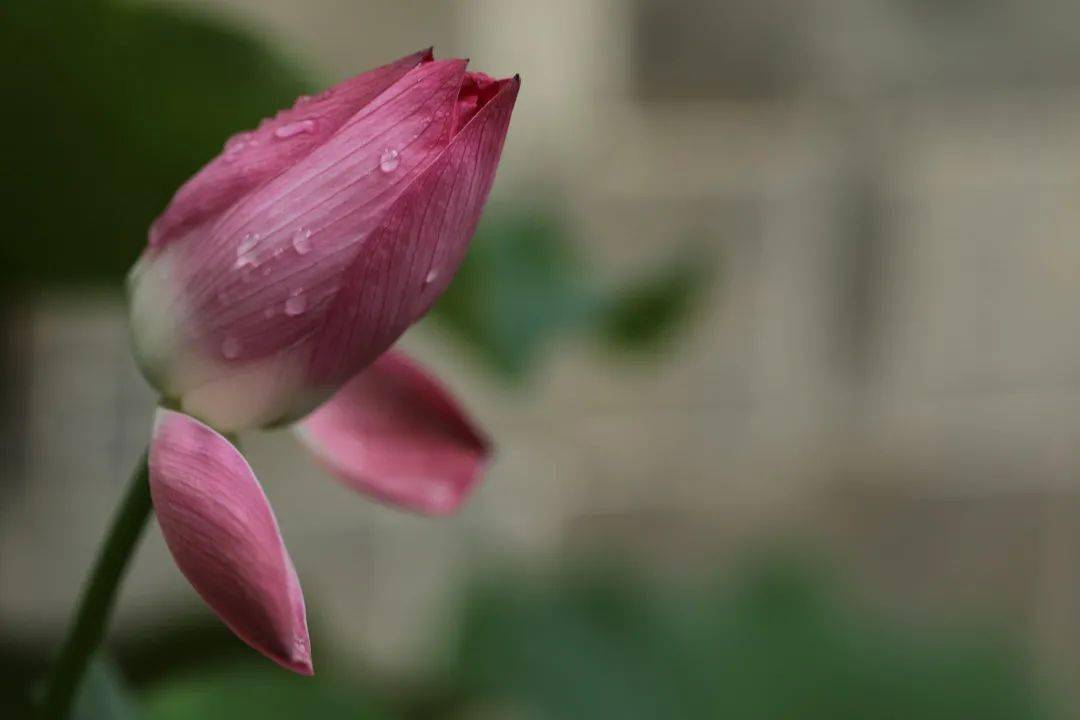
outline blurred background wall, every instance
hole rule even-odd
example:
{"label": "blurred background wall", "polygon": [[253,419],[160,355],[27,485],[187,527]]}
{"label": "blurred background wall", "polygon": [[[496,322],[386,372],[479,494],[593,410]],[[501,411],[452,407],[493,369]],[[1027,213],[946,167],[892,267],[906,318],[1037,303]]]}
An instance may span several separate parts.
{"label": "blurred background wall", "polygon": [[[1080,5],[1052,0],[465,0],[449,3],[318,0],[160,0],[246,28],[310,71],[317,86],[433,43],[438,56],[470,56],[472,68],[524,79],[492,206],[554,206],[575,249],[604,283],[657,264],[687,238],[708,247],[719,268],[684,328],[659,350],[615,362],[592,344],[562,338],[522,385],[510,386],[486,372],[436,326],[412,330],[404,342],[443,374],[497,438],[499,453],[488,479],[459,518],[434,523],[372,506],[321,477],[285,432],[243,439],[277,512],[306,589],[335,646],[392,675],[426,663],[452,601],[479,568],[507,564],[543,568],[580,557],[617,553],[658,578],[702,578],[754,548],[783,541],[822,549],[869,602],[904,618],[982,618],[1010,627],[1060,686],[1080,679],[1080,493],[1080,378],[1078,196],[1080,189]],[[106,292],[54,288],[20,300],[12,314],[5,475],[9,481],[0,516],[0,616],[5,624],[56,637],[127,471],[146,437],[152,400],[128,356],[122,298]],[[151,531],[118,612],[120,631],[130,633],[198,605]]]}

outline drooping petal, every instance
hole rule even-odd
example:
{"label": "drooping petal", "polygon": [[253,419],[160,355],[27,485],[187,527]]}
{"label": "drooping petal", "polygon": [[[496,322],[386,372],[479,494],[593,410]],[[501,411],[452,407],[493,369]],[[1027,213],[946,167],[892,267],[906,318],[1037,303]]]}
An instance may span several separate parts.
{"label": "drooping petal", "polygon": [[430,48],[351,78],[314,97],[300,97],[294,106],[266,119],[254,130],[236,134],[226,142],[223,152],[206,165],[180,188],[165,211],[152,225],[149,235],[150,246],[157,246],[181,237],[188,231],[213,220],[247,194],[292,165],[326,140],[364,106],[419,64],[433,60]]}
{"label": "drooping petal", "polygon": [[376,358],[392,345],[410,324],[424,314],[447,287],[465,255],[494,179],[520,83],[516,77],[498,82],[497,90],[453,138],[445,151],[419,174],[383,217],[380,224],[350,264],[316,334],[310,373],[311,382],[339,383]]}
{"label": "drooping petal", "polygon": [[461,504],[481,475],[490,454],[490,444],[446,389],[420,366],[399,352],[389,351],[296,427],[299,436],[324,466],[347,485],[377,499],[429,514],[444,515],[454,511]]}
{"label": "drooping petal", "polygon": [[264,493],[244,457],[226,438],[193,418],[174,411],[162,409],[157,414],[149,461],[151,494],[163,536],[180,570],[212,609],[234,633],[258,651],[288,669],[307,676],[313,673],[303,597],[293,564],[285,548],[275,518]]}

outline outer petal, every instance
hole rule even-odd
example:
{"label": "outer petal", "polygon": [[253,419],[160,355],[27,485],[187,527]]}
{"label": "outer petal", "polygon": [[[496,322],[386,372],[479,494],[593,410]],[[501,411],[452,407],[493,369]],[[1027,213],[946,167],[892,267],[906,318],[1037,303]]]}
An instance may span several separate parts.
{"label": "outer petal", "polygon": [[252,471],[240,452],[220,434],[182,413],[162,409],[157,415],[149,462],[151,493],[161,529],[177,565],[199,594],[235,634],[275,662],[298,673],[311,676],[312,668],[304,602],[294,567],[282,541],[275,517]]}
{"label": "outer petal", "polygon": [[300,97],[294,106],[266,119],[254,131],[238,133],[227,141],[222,153],[204,167],[180,188],[163,214],[151,226],[149,239],[152,247],[180,238],[188,231],[211,221],[250,192],[294,164],[324,142],[357,112],[416,66],[433,58],[429,48],[349,79],[315,97]]}
{"label": "outer petal", "polygon": [[442,515],[456,510],[480,476],[490,454],[490,444],[444,387],[418,365],[394,351],[386,353],[298,426],[298,435],[327,469],[350,487],[381,500],[424,513]]}
{"label": "outer petal", "polygon": [[329,305],[315,339],[309,377],[311,383],[337,385],[374,360],[399,338],[406,328],[424,314],[447,287],[461,263],[493,182],[520,83],[516,77],[499,82],[493,96],[457,133],[445,151],[419,174],[384,216],[377,230],[369,237],[344,274],[340,288]]}
{"label": "outer petal", "polygon": [[[178,399],[183,410],[227,431],[280,421],[299,404],[305,414],[331,394],[348,376],[334,385],[311,389],[306,376],[311,342],[350,262],[413,178],[446,148],[453,107],[466,70],[464,60],[425,62],[398,81],[350,119],[322,145],[231,207],[210,231],[194,240],[168,244],[142,260],[132,274],[132,323],[137,355],[148,377],[167,396]],[[392,166],[381,159],[390,148],[396,153]]]}

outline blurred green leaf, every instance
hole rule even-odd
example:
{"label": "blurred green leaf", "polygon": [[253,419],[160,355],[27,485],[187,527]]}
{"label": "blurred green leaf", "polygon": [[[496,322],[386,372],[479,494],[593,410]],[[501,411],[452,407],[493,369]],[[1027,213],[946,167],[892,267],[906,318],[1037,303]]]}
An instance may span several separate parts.
{"label": "blurred green leaf", "polygon": [[369,699],[358,693],[354,684],[334,683],[318,676],[308,678],[300,677],[267,663],[256,664],[218,665],[204,668],[198,677],[171,680],[153,688],[146,698],[145,720],[242,720],[247,717],[262,720],[296,720],[300,718],[335,718],[357,720],[381,720],[387,717],[376,709]]}
{"label": "blurred green leaf", "polygon": [[625,283],[606,300],[597,316],[597,330],[601,338],[618,350],[641,351],[655,349],[686,324],[715,275],[716,261],[703,247],[695,245],[684,249],[662,263],[660,267],[632,282]]}
{"label": "blurred green leaf", "polygon": [[680,703],[659,645],[665,636],[657,625],[658,616],[638,590],[607,575],[582,577],[552,593],[526,585],[486,585],[479,588],[466,608],[458,653],[453,664],[460,674],[460,682],[480,697],[502,698],[546,718],[654,718],[695,717],[679,712]]}
{"label": "blurred green leaf", "polygon": [[766,562],[756,567],[732,587],[695,601],[692,594],[666,597],[646,594],[634,583],[589,569],[551,587],[512,583],[483,585],[470,597],[453,666],[465,691],[479,698],[497,698],[530,716],[550,718],[734,718],[754,720],[842,720],[936,718],[979,718],[983,720],[1034,720],[1050,717],[1027,673],[1021,653],[992,633],[937,632],[903,627],[860,612],[832,593],[822,576],[794,562]]}
{"label": "blurred green leaf", "polygon": [[661,261],[660,267],[631,282],[617,285],[613,290],[604,290],[598,276],[574,251],[574,247],[553,212],[506,207],[488,209],[459,273],[432,311],[433,320],[467,345],[490,368],[511,380],[522,380],[540,363],[552,344],[571,333],[598,335],[620,351],[640,351],[656,347],[686,323],[713,274],[714,260],[698,246],[687,248]]}
{"label": "blurred green leaf", "polygon": [[451,331],[493,370],[511,379],[520,379],[532,369],[552,341],[585,323],[591,315],[593,302],[582,274],[583,268],[553,214],[528,210],[502,210],[493,207],[485,214],[465,261],[447,291],[434,307],[432,317],[436,323]]}
{"label": "blurred green leaf", "polygon": [[5,208],[5,242],[0,245],[0,279],[33,285],[54,282],[118,282],[146,242],[147,228],[182,182],[217,152],[225,138],[289,103],[306,88],[299,73],[260,43],[218,22],[155,5],[81,0],[16,0],[4,4],[0,18],[0,64],[9,70],[0,75],[0,93],[8,105],[0,124],[5,143],[6,171],[0,175],[0,192]]}

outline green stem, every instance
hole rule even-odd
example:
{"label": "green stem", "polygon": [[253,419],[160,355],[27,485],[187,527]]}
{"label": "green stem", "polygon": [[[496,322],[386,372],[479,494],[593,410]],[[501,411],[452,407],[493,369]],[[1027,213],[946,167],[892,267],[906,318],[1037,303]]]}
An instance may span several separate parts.
{"label": "green stem", "polygon": [[147,453],[144,453],[132,476],[84,590],[75,616],[63,645],[58,654],[47,682],[42,707],[42,717],[51,720],[62,720],[69,717],[78,688],[93,655],[102,641],[120,582],[146,525],[152,508],[148,479]]}

